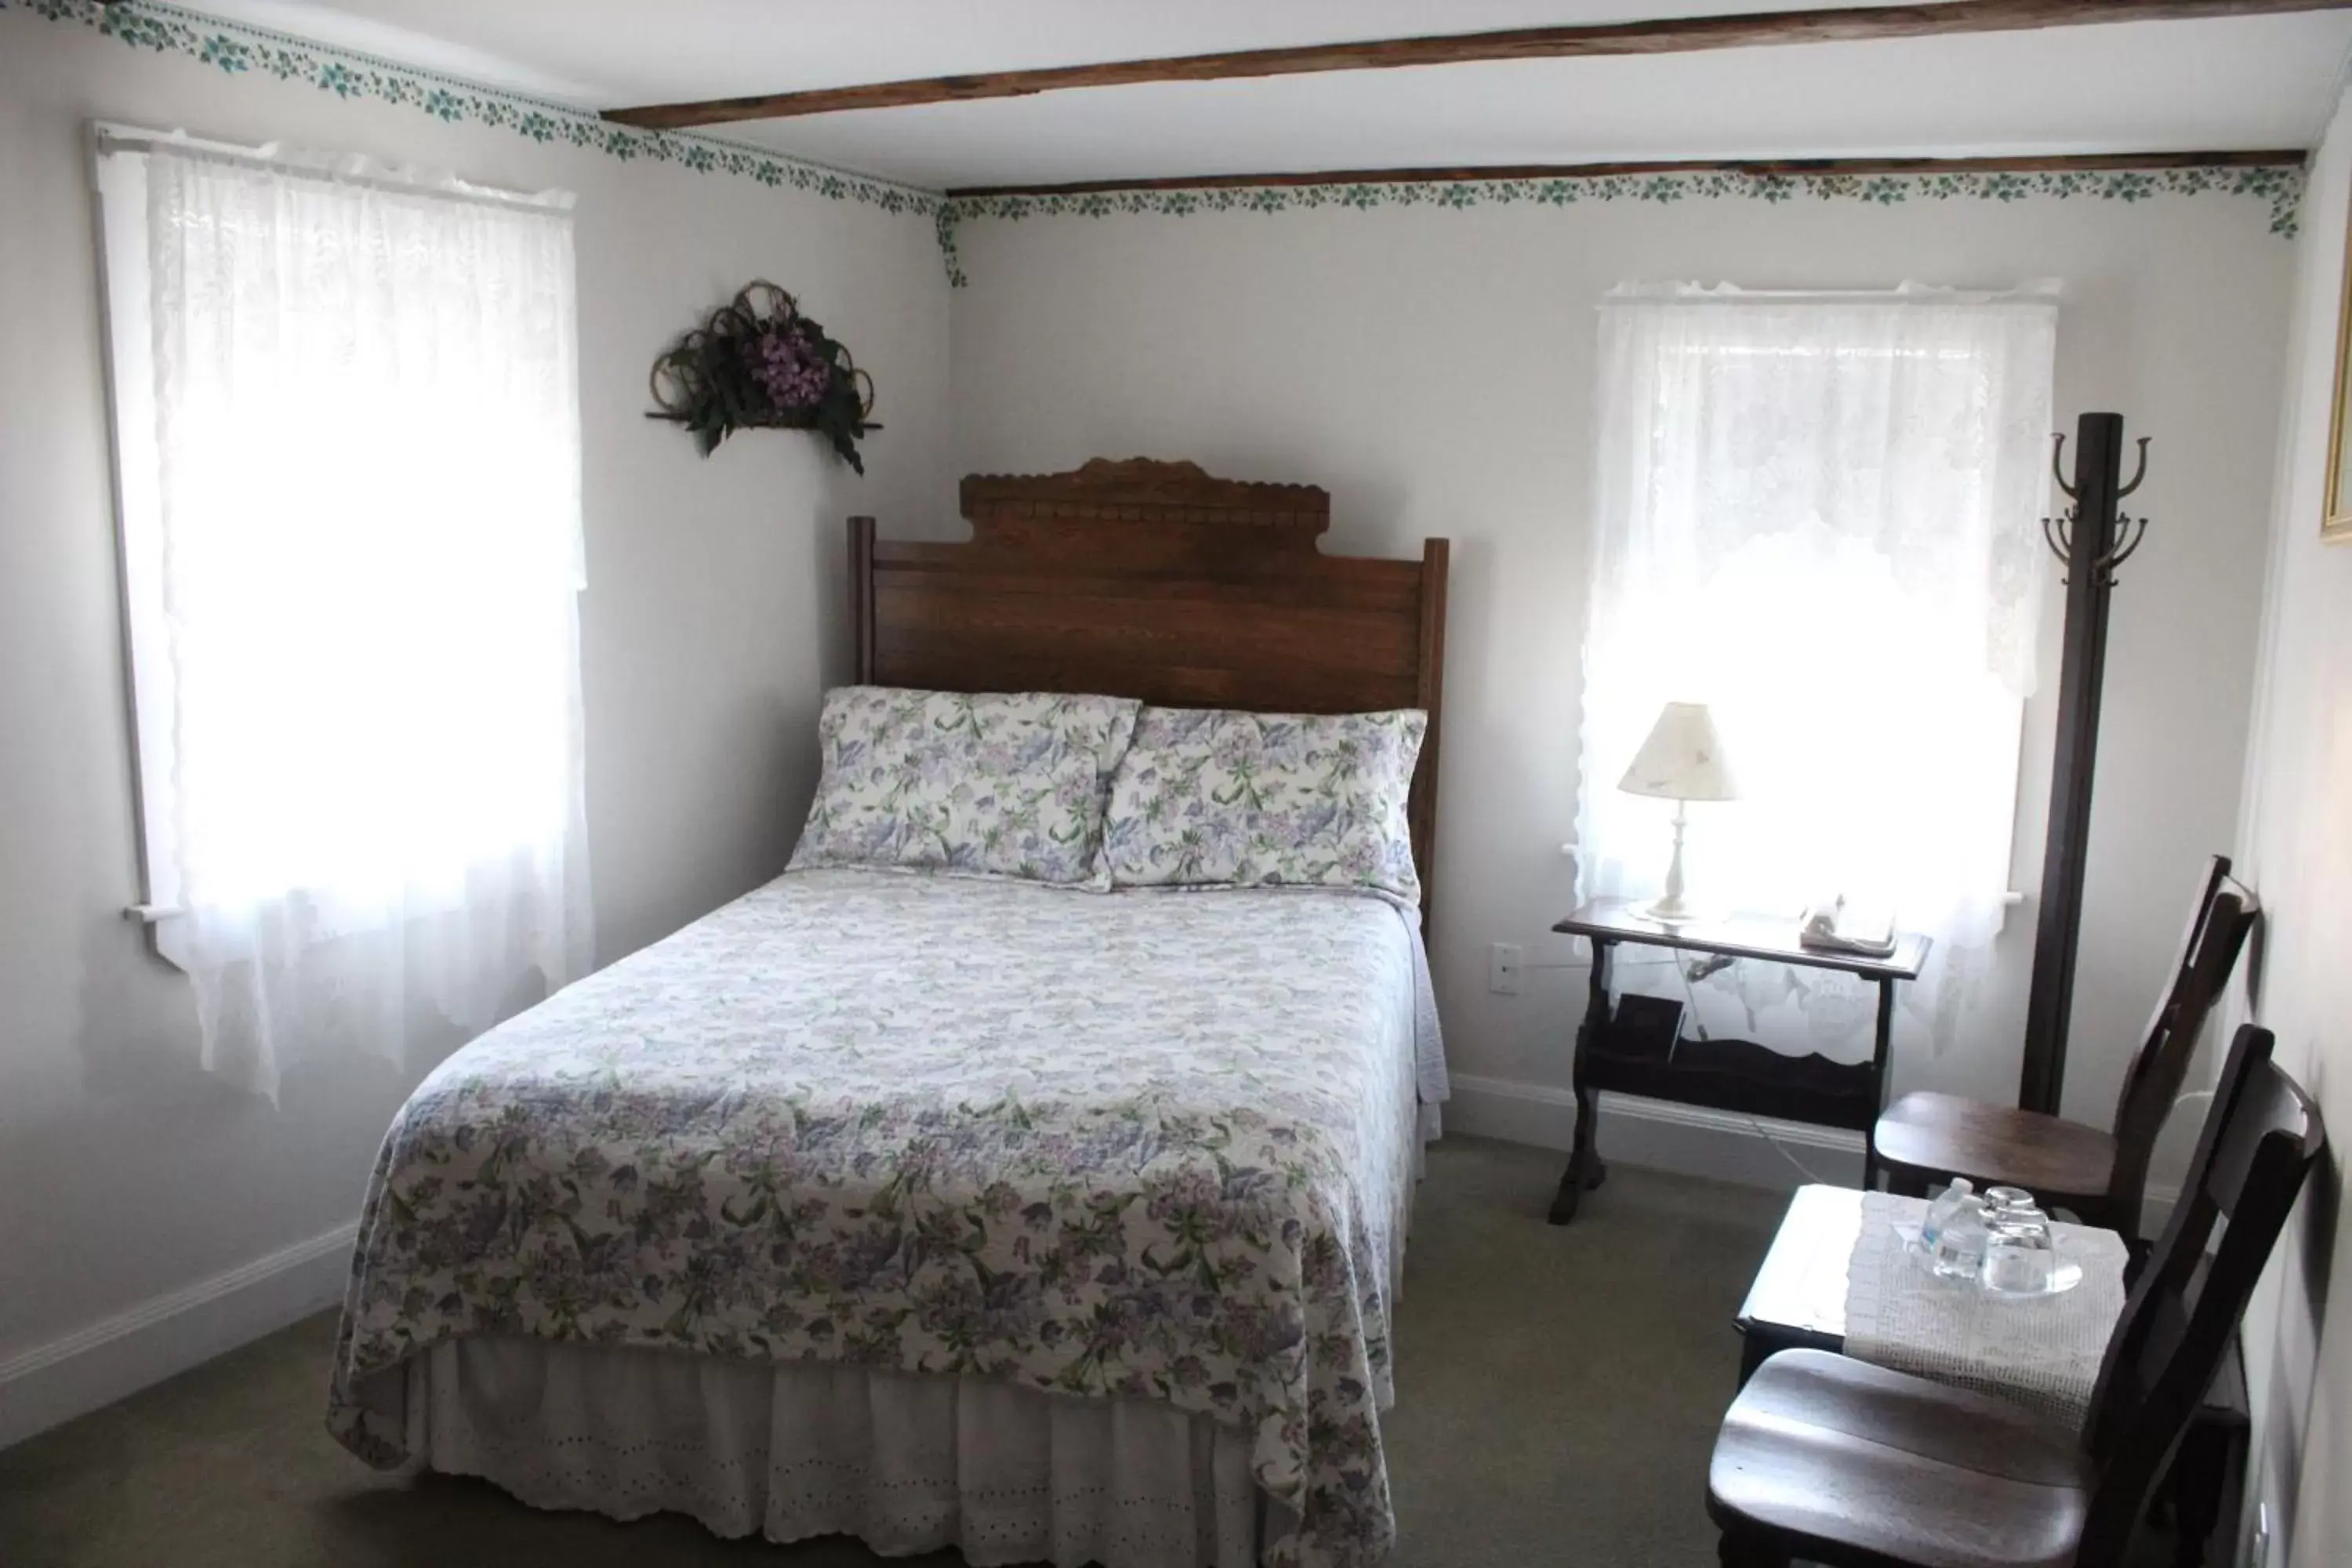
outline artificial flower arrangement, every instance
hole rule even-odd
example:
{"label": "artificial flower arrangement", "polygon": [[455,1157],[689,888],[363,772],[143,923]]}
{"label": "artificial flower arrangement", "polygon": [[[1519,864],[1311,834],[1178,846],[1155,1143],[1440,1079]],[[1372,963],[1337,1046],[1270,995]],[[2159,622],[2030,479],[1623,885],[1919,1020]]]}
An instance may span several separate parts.
{"label": "artificial flower arrangement", "polygon": [[734,430],[761,427],[813,429],[825,436],[837,454],[862,475],[864,467],[855,443],[879,426],[870,420],[874,394],[871,377],[856,367],[846,348],[800,310],[793,295],[767,281],[754,281],[656,360],[650,383],[656,409],[647,416],[687,426],[704,457]]}

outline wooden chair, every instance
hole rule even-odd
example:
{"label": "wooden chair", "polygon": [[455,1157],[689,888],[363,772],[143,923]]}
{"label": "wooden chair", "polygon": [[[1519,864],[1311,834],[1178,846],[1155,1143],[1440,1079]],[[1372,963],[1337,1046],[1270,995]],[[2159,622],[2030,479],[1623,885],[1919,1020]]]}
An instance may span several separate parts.
{"label": "wooden chair", "polygon": [[1894,1192],[1925,1196],[1930,1185],[1963,1175],[1979,1184],[2005,1184],[2025,1188],[2048,1206],[2070,1210],[2085,1223],[2137,1238],[2150,1155],[2188,1070],[2201,1027],[2231,974],[2259,908],[2253,894],[2231,878],[2229,858],[2214,855],[2183,939],[2179,963],[2125,1078],[2112,1131],[1955,1095],[1923,1090],[1904,1095],[1881,1115],[1873,1132],[1873,1148]]}
{"label": "wooden chair", "polygon": [[[2221,1361],[2272,1247],[2326,1142],[2320,1112],[2305,1094],[2270,1061],[2272,1036],[2250,1025],[2237,1031],[2179,1206],[2128,1298],[2108,1342],[2083,1435],[2074,1439],[2016,1405],[1822,1352],[1793,1350],[1769,1358],[1744,1387],[1724,1420],[1710,1466],[1708,1511],[1719,1528],[1724,1568],[1783,1568],[1795,1558],[1838,1568],[2116,1568],[2163,1465]],[[2216,1254],[2205,1257],[2218,1220],[2226,1218]]]}

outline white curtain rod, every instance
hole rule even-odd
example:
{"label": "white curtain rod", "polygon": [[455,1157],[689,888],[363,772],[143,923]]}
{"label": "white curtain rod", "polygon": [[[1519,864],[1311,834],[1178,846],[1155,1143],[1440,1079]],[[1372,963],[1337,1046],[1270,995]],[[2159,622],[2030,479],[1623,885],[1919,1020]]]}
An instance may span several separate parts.
{"label": "white curtain rod", "polygon": [[331,153],[289,148],[280,142],[251,146],[195,137],[184,131],[160,132],[112,122],[96,121],[91,127],[96,151],[153,152],[245,166],[274,169],[320,179],[405,194],[425,194],[518,210],[568,215],[576,198],[562,189],[528,193],[475,184],[449,173],[394,166],[362,153]]}
{"label": "white curtain rod", "polygon": [[1709,286],[1694,281],[1621,283],[1605,292],[1599,302],[1601,308],[1673,304],[1848,304],[1917,305],[1988,304],[2054,305],[2061,300],[2063,286],[2059,279],[2030,279],[2007,289],[1964,289],[1906,281],[1888,289],[1811,290],[1748,289],[1729,283]]}

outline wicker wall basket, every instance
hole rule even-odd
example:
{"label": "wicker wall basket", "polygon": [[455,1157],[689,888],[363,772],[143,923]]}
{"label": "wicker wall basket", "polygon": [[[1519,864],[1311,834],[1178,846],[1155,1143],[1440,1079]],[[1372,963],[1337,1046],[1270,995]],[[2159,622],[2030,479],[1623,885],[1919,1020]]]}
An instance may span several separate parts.
{"label": "wicker wall basket", "polygon": [[693,435],[699,453],[707,457],[730,433],[751,428],[805,429],[823,433],[839,457],[863,474],[856,441],[881,426],[871,420],[875,392],[870,375],[856,367],[846,347],[825,333],[821,324],[801,311],[793,295],[771,282],[753,281],[656,359],[651,372],[652,417],[684,425]]}

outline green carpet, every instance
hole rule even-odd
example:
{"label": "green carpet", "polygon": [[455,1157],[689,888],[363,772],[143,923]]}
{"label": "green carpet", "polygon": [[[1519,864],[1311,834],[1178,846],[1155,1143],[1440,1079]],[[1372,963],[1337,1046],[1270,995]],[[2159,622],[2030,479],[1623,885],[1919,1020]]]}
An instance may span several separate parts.
{"label": "green carpet", "polygon": [[[1785,1203],[1782,1195],[1616,1166],[1573,1227],[1553,1229],[1543,1217],[1561,1161],[1543,1151],[1456,1138],[1434,1146],[1416,1211],[1398,1329],[1398,1405],[1383,1421],[1401,1537],[1395,1566],[1569,1563],[1580,1568],[1710,1568],[1717,1539],[1704,1513],[1704,1468],[1717,1423],[1735,1387],[1738,1344],[1731,1321]],[[844,1568],[887,1562],[840,1539],[789,1546],[719,1540],[682,1518],[618,1524],[592,1516],[535,1512],[485,1484],[445,1478],[390,1479],[373,1473],[326,1436],[322,1418],[332,1315],[302,1323],[0,1455],[0,1563],[11,1568],[263,1568],[488,1564],[612,1568],[713,1564]]]}

